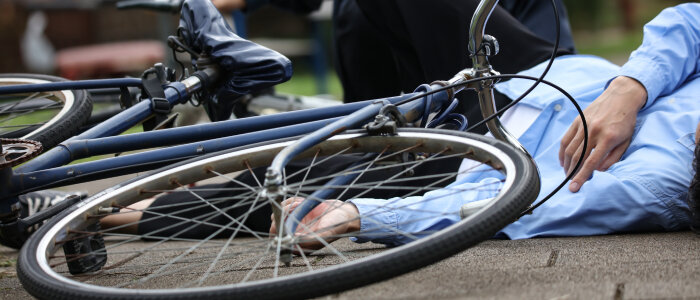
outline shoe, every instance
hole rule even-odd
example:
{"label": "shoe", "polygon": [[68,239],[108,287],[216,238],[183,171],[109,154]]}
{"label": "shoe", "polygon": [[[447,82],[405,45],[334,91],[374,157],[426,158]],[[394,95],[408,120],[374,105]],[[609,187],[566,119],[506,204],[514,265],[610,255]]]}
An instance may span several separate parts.
{"label": "shoe", "polygon": [[70,193],[54,190],[41,190],[43,191],[32,192],[19,196],[19,199],[21,207],[20,217],[25,218],[48,208],[62,201],[71,196],[76,195],[81,198],[84,198],[87,194],[83,192],[78,192]]}
{"label": "shoe", "polygon": [[[33,192],[18,196],[20,205],[20,218],[26,218],[47,209],[53,205],[57,204],[70,197],[77,196],[83,198],[88,194],[83,192],[69,193],[52,190],[44,190],[42,191]],[[0,226],[0,244],[17,249],[21,247],[31,234],[37,230],[46,220],[27,227],[21,226]]]}

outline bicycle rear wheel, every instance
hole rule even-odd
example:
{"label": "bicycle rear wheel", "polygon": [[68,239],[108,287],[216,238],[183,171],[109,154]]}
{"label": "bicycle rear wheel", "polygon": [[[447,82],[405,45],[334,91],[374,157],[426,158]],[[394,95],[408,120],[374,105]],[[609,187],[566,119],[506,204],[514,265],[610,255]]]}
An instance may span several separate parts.
{"label": "bicycle rear wheel", "polygon": [[[366,136],[361,133],[349,133],[336,136],[306,151],[295,161],[308,167],[286,168],[287,196],[306,196],[321,188],[323,182],[336,176],[358,173],[359,177],[347,186],[335,186],[337,198],[344,200],[381,195],[401,195],[376,208],[398,214],[415,213],[419,208],[425,219],[439,219],[438,225],[417,231],[402,231],[403,225],[412,226],[417,220],[407,220],[388,233],[407,243],[387,250],[382,244],[350,242],[348,236],[371,239],[378,236],[378,232],[364,231],[334,236],[337,240],[312,253],[295,256],[290,266],[281,266],[279,241],[264,226],[254,224],[254,218],[266,218],[269,226],[270,206],[259,194],[262,173],[277,153],[295,139],[256,144],[184,162],[158,170],[101,192],[55,217],[40,229],[22,248],[18,264],[18,275],[25,288],[35,297],[56,299],[189,298],[304,298],[318,296],[381,281],[436,262],[489,238],[517,217],[539,192],[539,179],[532,161],[520,152],[501,142],[476,135],[442,130],[413,129],[400,131],[396,136]],[[461,202],[447,204],[450,195],[492,190],[498,187],[503,188],[492,193],[495,197],[471,203],[469,216],[459,220]],[[464,174],[456,167],[463,158],[477,162],[468,170],[480,173],[465,176],[489,177],[496,176],[497,180],[485,180],[485,186],[460,184],[445,186]],[[130,213],[142,214],[138,222],[164,221],[156,226],[149,226],[145,223],[125,223],[100,230],[107,217],[124,216]],[[131,204],[156,196],[156,202],[182,194],[187,197],[139,211]],[[364,158],[335,167],[327,163],[340,157],[353,157],[354,153]],[[357,217],[363,222],[385,222],[369,211]],[[417,199],[415,203],[428,202],[428,209],[405,205],[405,199]],[[322,175],[311,175],[313,168],[338,168],[337,175],[324,170]],[[128,233],[128,226],[143,226],[151,229]],[[198,236],[192,231],[199,226],[204,226],[206,236]],[[314,232],[294,238],[316,238]],[[412,197],[427,192],[439,196]],[[447,167],[447,171],[435,170],[435,166]],[[447,212],[439,207],[452,207]]]}
{"label": "bicycle rear wheel", "polygon": [[[91,112],[92,104],[85,90],[63,90],[65,91],[41,92],[21,94],[0,95],[0,138],[14,138],[29,139],[41,142],[45,150],[49,149],[66,139],[76,134],[80,126],[86,122]],[[0,86],[66,81],[62,78],[46,75],[24,74],[0,74]]]}

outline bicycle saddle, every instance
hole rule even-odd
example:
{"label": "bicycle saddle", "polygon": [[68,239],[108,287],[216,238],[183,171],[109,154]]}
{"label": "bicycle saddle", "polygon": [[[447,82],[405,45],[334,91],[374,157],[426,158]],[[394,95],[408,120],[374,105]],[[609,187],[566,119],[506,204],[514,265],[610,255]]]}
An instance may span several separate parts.
{"label": "bicycle saddle", "polygon": [[292,69],[291,62],[288,58],[277,52],[242,38],[233,33],[218,11],[209,0],[185,0],[182,6],[180,19],[179,30],[187,45],[196,51],[208,54],[218,65],[222,69],[223,89],[220,93],[243,95],[267,87],[287,81],[292,76]]}

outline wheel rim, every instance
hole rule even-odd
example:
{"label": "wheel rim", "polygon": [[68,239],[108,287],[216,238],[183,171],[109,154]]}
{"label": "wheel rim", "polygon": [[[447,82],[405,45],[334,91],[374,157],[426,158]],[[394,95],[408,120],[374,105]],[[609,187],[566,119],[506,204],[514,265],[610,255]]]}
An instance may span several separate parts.
{"label": "wheel rim", "polygon": [[[46,92],[17,95],[0,95],[0,136],[11,138],[31,139],[38,133],[43,131],[52,126],[59,120],[68,113],[75,100],[74,94],[70,90],[60,91]],[[0,86],[5,85],[33,84],[46,83],[51,82],[47,80],[27,78],[0,78]]]}
{"label": "wheel rim", "polygon": [[[186,285],[171,287],[181,289],[185,288],[193,292],[210,289],[243,287],[248,285],[263,284],[270,281],[284,280],[286,275],[290,275],[290,270],[311,269],[324,271],[325,264],[312,264],[306,255],[300,255],[296,258],[292,268],[281,268],[277,259],[261,263],[258,256],[248,260],[245,267],[253,270],[257,267],[265,272],[272,274],[272,278],[264,279],[260,282],[248,283],[258,278],[256,273],[237,266],[229,260],[221,260],[221,250],[208,253],[208,249],[232,249],[230,240],[220,239],[210,241],[206,246],[201,246],[195,251],[188,251],[192,248],[187,243],[199,243],[199,241],[189,241],[185,239],[174,239],[175,244],[179,243],[183,245],[168,246],[170,251],[176,252],[180,251],[178,255],[172,254],[177,260],[170,259],[168,267],[162,270],[160,279],[172,276],[173,271],[192,271],[197,268],[210,269],[210,271],[200,271],[199,277],[194,279],[185,278]],[[210,176],[214,172],[226,169],[223,162],[229,165],[238,165],[246,159],[250,163],[255,159],[262,159],[259,152],[263,150],[273,153],[279,150],[285,144],[272,144],[259,148],[243,150],[232,152],[226,155],[213,157],[194,163],[183,165],[147,178],[151,180],[144,179],[135,181],[115,189],[106,191],[93,197],[90,203],[96,203],[103,202],[108,205],[120,207],[125,206],[136,199],[147,198],[149,193],[170,186],[175,182],[184,181],[184,177],[189,179]],[[88,215],[99,216],[98,205],[84,205],[60,221],[47,232],[40,240],[36,258],[42,271],[59,281],[82,288],[102,290],[109,292],[132,293],[161,293],[167,291],[160,289],[150,290],[153,286],[149,287],[138,284],[134,286],[134,290],[115,289],[114,287],[102,287],[94,285],[96,278],[89,279],[91,284],[80,282],[88,277],[72,277],[59,267],[51,267],[57,263],[48,259],[46,253],[53,253],[56,249],[60,254],[60,243],[73,233],[68,233],[68,228],[74,232],[79,232],[87,226],[82,220],[91,219]],[[483,154],[468,154],[471,155],[488,155],[482,160],[489,160],[503,172],[514,176],[507,176],[501,184],[505,187],[501,193],[510,187],[517,176],[515,168],[506,155],[498,149],[485,143],[454,136],[450,136],[450,140],[446,140],[445,135],[435,135],[431,138],[441,138],[432,141],[433,145],[424,146],[431,149],[440,149],[439,143],[447,143],[453,146],[467,141],[472,144],[476,143],[482,149],[487,149],[489,153]],[[352,243],[345,240],[333,243],[341,243],[332,250],[325,249],[315,253],[312,257],[316,262],[325,260],[333,262],[353,261],[354,257],[348,257],[341,248],[350,243],[352,250],[347,252],[354,255],[357,251]],[[238,272],[238,269],[244,270],[238,278],[238,283],[223,282],[219,287],[201,287],[202,282],[207,283],[214,282],[213,278],[221,274]],[[107,250],[115,252],[109,254],[109,260],[113,257],[133,255],[135,252],[116,247],[113,241],[108,241],[115,237],[104,233],[108,242]],[[346,135],[333,139],[339,141],[346,141],[330,148],[343,149],[350,145],[357,145],[359,135]],[[402,248],[394,249],[390,251],[382,251],[380,246],[362,250],[368,253],[384,252],[365,259],[375,259],[381,256],[391,255]],[[212,262],[199,263],[190,256],[197,251],[201,252],[199,257],[209,258],[220,257],[212,272]],[[416,134],[406,133],[402,135],[408,139],[425,141],[426,133]],[[255,241],[264,247],[274,246],[267,237],[263,236],[263,240]],[[439,235],[438,233],[426,238],[422,238],[408,245],[414,245],[425,242]],[[153,271],[142,261],[133,263],[142,270]],[[469,149],[451,149],[456,153],[468,153]],[[118,264],[120,260],[115,259],[105,267]],[[158,283],[156,288],[162,288],[162,280],[153,280]],[[104,281],[110,281],[113,277],[107,276],[100,279]],[[137,280],[157,278],[146,275]],[[162,269],[164,264],[154,264],[156,269]],[[185,262],[191,263],[186,267],[178,266]],[[489,202],[481,209],[485,209],[494,202]],[[216,268],[217,264],[227,265],[223,268]],[[241,244],[235,245],[244,248],[248,245]],[[469,217],[459,223],[470,221]],[[65,262],[67,258],[56,258]],[[237,250],[239,255],[245,251]],[[123,273],[126,269],[119,267]],[[290,277],[304,276],[302,274]],[[159,179],[153,181],[154,176]],[[247,261],[243,257],[242,262]]]}

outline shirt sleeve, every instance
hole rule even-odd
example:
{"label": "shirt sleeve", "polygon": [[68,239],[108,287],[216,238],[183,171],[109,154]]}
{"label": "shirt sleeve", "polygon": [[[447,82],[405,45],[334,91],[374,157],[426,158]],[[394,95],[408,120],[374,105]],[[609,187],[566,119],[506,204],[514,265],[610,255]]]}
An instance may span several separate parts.
{"label": "shirt sleeve", "polygon": [[457,182],[445,188],[427,193],[423,196],[415,196],[403,198],[398,197],[385,200],[379,199],[362,198],[348,200],[357,207],[360,214],[361,230],[356,236],[351,238],[352,241],[360,243],[369,241],[384,244],[388,246],[398,246],[420,238],[460,221],[459,211],[463,204],[495,197],[502,185],[502,179],[490,177],[475,182]]}
{"label": "shirt sleeve", "polygon": [[621,69],[619,75],[633,78],[640,82],[646,88],[648,96],[644,109],[651,105],[657,97],[666,95],[676,89],[692,75],[700,70],[700,4],[694,3],[688,3],[665,9],[655,18],[644,26],[644,38],[641,46],[631,54],[630,58]]}
{"label": "shirt sleeve", "polygon": [[688,228],[687,206],[683,200],[684,190],[675,188],[683,186],[683,182],[687,175],[680,175],[684,170],[665,170],[661,167],[655,167],[644,174],[644,170],[639,170],[640,175],[623,172],[595,172],[591,180],[582,186],[580,192],[572,193],[567,190],[561,191],[554,197],[536,209],[532,215],[527,215],[502,229],[497,236],[513,239],[521,239],[537,237],[564,236],[578,236],[601,235],[622,232],[639,232],[672,231]]}

